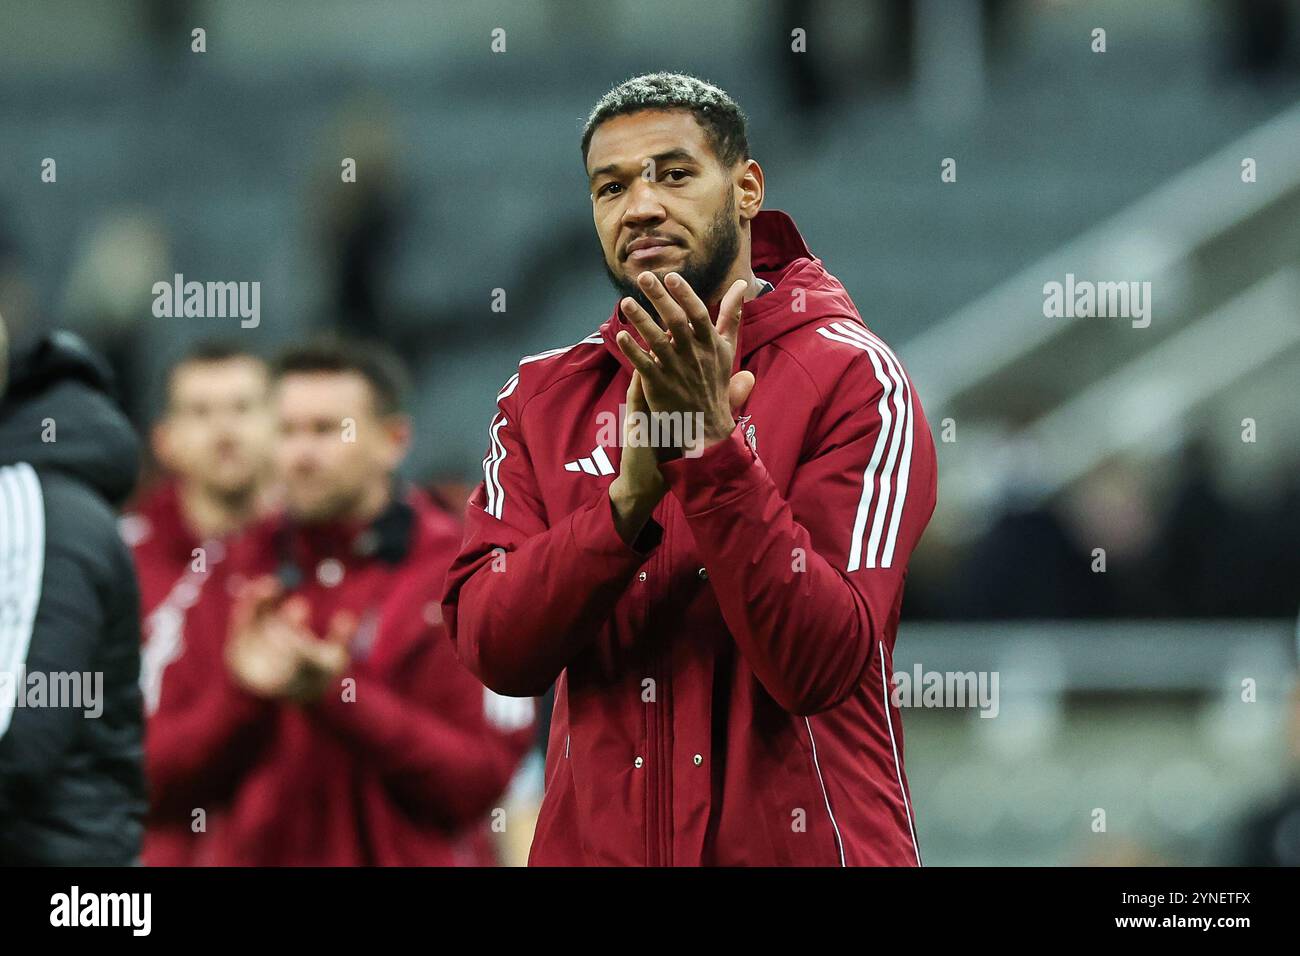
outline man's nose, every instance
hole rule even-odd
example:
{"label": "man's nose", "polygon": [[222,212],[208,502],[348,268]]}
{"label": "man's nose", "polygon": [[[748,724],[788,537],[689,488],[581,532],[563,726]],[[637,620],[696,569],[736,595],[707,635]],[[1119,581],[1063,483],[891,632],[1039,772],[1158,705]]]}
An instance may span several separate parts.
{"label": "man's nose", "polygon": [[311,454],[297,454],[288,459],[285,465],[285,470],[288,475],[299,477],[309,477],[317,473],[319,469],[317,460]]}
{"label": "man's nose", "polygon": [[637,176],[628,186],[628,199],[624,209],[623,219],[624,225],[641,224],[649,222],[660,222],[666,219],[666,213],[659,199],[657,183],[642,176]]}

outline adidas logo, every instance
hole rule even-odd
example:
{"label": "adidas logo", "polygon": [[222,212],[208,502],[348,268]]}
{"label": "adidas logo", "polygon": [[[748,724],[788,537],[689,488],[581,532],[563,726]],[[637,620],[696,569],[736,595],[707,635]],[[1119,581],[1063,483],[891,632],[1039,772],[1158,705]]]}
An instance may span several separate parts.
{"label": "adidas logo", "polygon": [[589,457],[585,457],[565,463],[564,467],[567,472],[581,472],[591,475],[607,476],[616,473],[607,455],[603,446],[597,445]]}

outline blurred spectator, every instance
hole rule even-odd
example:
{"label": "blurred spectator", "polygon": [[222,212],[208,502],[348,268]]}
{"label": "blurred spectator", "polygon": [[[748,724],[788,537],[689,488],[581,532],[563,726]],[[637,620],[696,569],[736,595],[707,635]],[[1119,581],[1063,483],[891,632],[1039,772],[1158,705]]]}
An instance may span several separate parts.
{"label": "blurred spectator", "polygon": [[[141,569],[142,610],[147,616],[163,602],[193,560],[193,550],[202,543],[228,538],[266,508],[274,491],[270,484],[270,454],[273,430],[269,407],[269,370],[260,358],[231,344],[211,342],[192,349],[168,371],[164,412],[151,431],[151,447],[163,475],[122,519],[124,534],[145,565]],[[204,555],[210,562],[214,556],[209,549]]]}
{"label": "blurred spectator", "polygon": [[[140,584],[144,643],[141,680],[147,715],[156,709],[164,671],[183,651],[182,636],[186,614],[198,598],[209,574],[224,558],[227,540],[256,517],[266,496],[272,428],[268,404],[269,372],[262,360],[229,344],[209,343],[193,349],[168,372],[164,414],[151,432],[154,455],[166,474],[121,521],[123,535],[132,548]],[[144,859],[149,865],[185,865],[193,860],[200,835],[182,822],[152,826],[146,837]]]}
{"label": "blurred spectator", "polygon": [[953,597],[947,616],[959,618],[992,619],[1074,617],[1086,615],[1093,602],[1087,578],[1088,565],[1086,556],[1080,553],[1055,513],[1044,508],[1005,512],[967,552],[960,571],[949,582]]}
{"label": "blurred spectator", "polygon": [[1231,68],[1248,78],[1258,81],[1268,80],[1286,72],[1296,72],[1296,60],[1293,54],[1295,39],[1294,28],[1296,20],[1294,0],[1228,0],[1226,7]]}
{"label": "blurred spectator", "polygon": [[[916,593],[910,608],[925,616],[953,619],[1291,617],[1300,609],[1300,550],[1293,545],[1300,532],[1300,467],[1289,471],[1279,496],[1262,495],[1247,503],[1234,503],[1218,489],[1208,447],[1193,441],[1180,456],[1166,503],[1160,504],[1147,469],[1133,462],[1114,461],[1082,478],[1074,488],[1050,501],[1019,504],[1013,492],[988,530],[964,548],[954,567],[920,563],[908,587]],[[1105,573],[1094,570],[1096,548],[1105,550]]]}
{"label": "blurred spectator", "polygon": [[[885,90],[901,88],[912,78],[916,13],[914,0],[874,0],[870,2],[836,3],[823,0],[782,0],[778,13],[780,27],[775,32],[775,42],[779,45],[777,62],[784,66],[787,91],[794,118],[804,124],[812,123],[841,105]],[[803,50],[793,49],[797,30],[802,30]]]}
{"label": "blurred spectator", "polygon": [[0,213],[0,299],[10,337],[16,340],[28,336],[35,336],[37,327],[36,298],[28,263],[14,238],[8,234],[3,224],[8,218]]}
{"label": "blurred spectator", "polygon": [[170,276],[171,251],[169,238],[159,216],[152,209],[133,206],[115,207],[92,218],[76,245],[60,308],[69,321],[112,366],[124,407],[133,421],[140,422],[144,416],[143,394],[152,355],[150,344],[156,325],[151,320],[151,290],[154,282]]}
{"label": "blurred spectator", "polygon": [[1167,612],[1172,616],[1203,617],[1234,615],[1262,616],[1264,608],[1257,606],[1251,613],[1253,581],[1258,575],[1259,541],[1242,532],[1256,519],[1245,509],[1235,506],[1220,491],[1215,480],[1210,450],[1201,442],[1192,442],[1181,454],[1177,470],[1177,479],[1161,529],[1159,562],[1162,588],[1169,601]]}
{"label": "blurred spectator", "polygon": [[[394,135],[383,101],[368,96],[352,101],[343,108],[333,146],[327,152],[326,170],[318,190],[325,198],[319,222],[327,275],[332,277],[330,311],[339,317],[339,331],[345,335],[378,337],[392,344],[401,334],[400,322],[394,325],[390,286],[393,262],[402,225],[403,202],[394,150]],[[347,171],[340,166],[344,159],[353,161],[355,168]]]}
{"label": "blurred spectator", "polygon": [[154,819],[187,822],[224,815],[205,843],[205,858],[219,865],[479,865],[493,862],[485,818],[500,798],[531,739],[532,703],[492,695],[458,663],[442,626],[438,602],[443,576],[460,543],[459,525],[416,489],[403,486],[394,476],[409,443],[410,423],[401,412],[402,375],[390,357],[358,345],[324,344],[290,351],[274,372],[272,403],[279,433],[272,457],[285,500],[283,513],[258,523],[234,541],[185,622],[186,653],[168,669],[147,741]]}

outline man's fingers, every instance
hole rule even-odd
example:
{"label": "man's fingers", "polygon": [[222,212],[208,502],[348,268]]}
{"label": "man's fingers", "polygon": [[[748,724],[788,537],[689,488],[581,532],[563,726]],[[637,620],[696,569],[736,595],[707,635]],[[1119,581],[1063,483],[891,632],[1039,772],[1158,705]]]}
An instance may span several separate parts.
{"label": "man's fingers", "polygon": [[294,595],[284,601],[280,608],[280,613],[284,620],[296,629],[308,629],[310,625],[310,606],[306,599],[300,595]]}
{"label": "man's fingers", "polygon": [[277,614],[267,622],[266,626],[255,632],[256,638],[263,650],[284,655],[285,660],[301,656],[301,648],[316,639],[304,635],[301,631],[292,626],[281,614]]}
{"label": "man's fingers", "polygon": [[635,369],[642,374],[653,374],[657,367],[654,357],[639,346],[629,332],[622,330],[616,337],[616,343]]}
{"label": "man's fingers", "polygon": [[664,285],[684,311],[689,323],[691,332],[699,342],[708,342],[711,337],[712,321],[706,305],[683,277],[679,273],[673,272],[665,276]]}
{"label": "man's fingers", "polygon": [[[645,293],[657,310],[670,337],[670,345],[680,352],[689,348],[692,328],[686,311],[655,273],[647,271],[640,274],[636,280],[639,288]],[[680,285],[687,285],[682,280]]]}
{"label": "man's fingers", "polygon": [[643,382],[639,371],[633,371],[626,395],[626,407],[628,412],[641,411],[648,411],[647,404],[644,394]]}
{"label": "man's fingers", "polygon": [[351,640],[358,626],[358,618],[348,610],[339,610],[331,617],[325,638],[326,644],[344,648]]}
{"label": "man's fingers", "polygon": [[262,618],[273,610],[276,602],[279,598],[281,589],[279,582],[275,577],[267,575],[247,582],[239,589],[232,604],[230,620],[230,634],[235,635],[241,634],[250,629]]}
{"label": "man's fingers", "polygon": [[737,279],[724,294],[719,308],[718,319],[716,327],[719,335],[731,344],[734,348],[737,343],[745,291],[747,287],[746,281]]}
{"label": "man's fingers", "polygon": [[626,296],[620,303],[620,310],[637,330],[652,352],[662,360],[672,354],[672,340],[636,300]]}
{"label": "man's fingers", "polygon": [[733,415],[740,410],[748,399],[755,383],[755,378],[752,372],[743,369],[731,377],[728,386],[728,395],[730,408]]}

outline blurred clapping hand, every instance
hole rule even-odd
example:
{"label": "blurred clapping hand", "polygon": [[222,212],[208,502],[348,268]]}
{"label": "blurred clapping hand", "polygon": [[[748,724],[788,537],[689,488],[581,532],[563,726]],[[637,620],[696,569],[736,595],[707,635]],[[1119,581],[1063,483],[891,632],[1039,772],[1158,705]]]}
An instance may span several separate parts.
{"label": "blurred clapping hand", "polygon": [[226,664],[236,684],[251,694],[262,698],[307,703],[317,700],[346,669],[350,660],[347,645],[356,629],[355,616],[341,610],[333,616],[323,640],[312,633],[309,623],[310,607],[302,597],[283,598],[282,587],[275,578],[267,576],[247,583],[240,590],[232,607],[231,625],[225,651]]}

